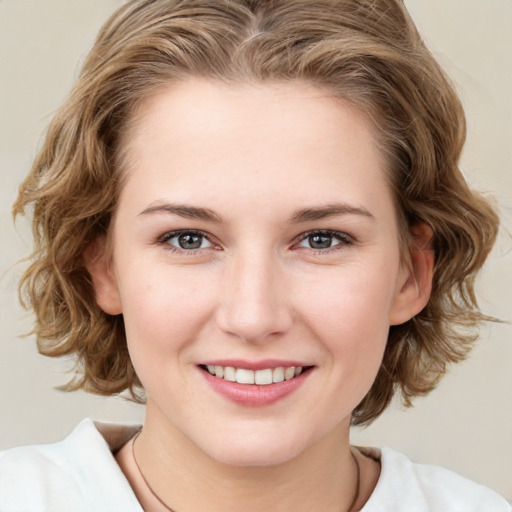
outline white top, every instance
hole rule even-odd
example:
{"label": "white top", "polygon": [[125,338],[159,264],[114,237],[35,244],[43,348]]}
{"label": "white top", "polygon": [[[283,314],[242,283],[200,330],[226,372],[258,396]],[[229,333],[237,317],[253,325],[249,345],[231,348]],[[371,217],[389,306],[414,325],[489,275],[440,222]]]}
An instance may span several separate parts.
{"label": "white top", "polygon": [[[95,423],[86,418],[64,441],[53,444],[19,447],[0,453],[0,512],[143,512],[140,505],[111,453],[124,444],[137,431],[138,426],[115,425]],[[511,512],[512,508],[505,500],[493,491],[442,468],[412,463],[406,456],[388,448],[369,450],[381,460],[381,475],[372,495],[361,512]]]}

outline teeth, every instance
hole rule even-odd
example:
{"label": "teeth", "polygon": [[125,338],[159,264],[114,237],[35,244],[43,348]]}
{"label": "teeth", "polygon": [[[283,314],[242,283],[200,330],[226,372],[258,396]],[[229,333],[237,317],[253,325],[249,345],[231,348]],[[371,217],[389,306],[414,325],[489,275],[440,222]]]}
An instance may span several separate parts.
{"label": "teeth", "polygon": [[301,374],[303,367],[279,367],[272,369],[265,369],[255,371],[241,368],[227,367],[208,365],[207,369],[210,374],[228,381],[244,384],[268,385],[281,382],[285,380],[289,380]]}
{"label": "teeth", "polygon": [[292,379],[295,375],[295,367],[288,367],[287,369],[286,367],[284,374],[285,380],[288,380]]}
{"label": "teeth", "polygon": [[273,380],[272,370],[270,369],[266,369],[264,370],[259,370],[254,372],[255,374],[255,384],[262,385],[267,385],[272,384]]}
{"label": "teeth", "polygon": [[235,368],[233,367],[225,367],[224,372],[224,379],[229,381],[234,382],[236,381],[236,375]]}
{"label": "teeth", "polygon": [[285,369],[282,367],[278,367],[273,370],[273,374],[272,379],[274,383],[278,383],[284,381],[284,377]]}
{"label": "teeth", "polygon": [[237,369],[236,372],[236,382],[240,383],[241,384],[254,384],[255,380],[255,376],[254,374],[255,372],[251,370],[241,369]]}

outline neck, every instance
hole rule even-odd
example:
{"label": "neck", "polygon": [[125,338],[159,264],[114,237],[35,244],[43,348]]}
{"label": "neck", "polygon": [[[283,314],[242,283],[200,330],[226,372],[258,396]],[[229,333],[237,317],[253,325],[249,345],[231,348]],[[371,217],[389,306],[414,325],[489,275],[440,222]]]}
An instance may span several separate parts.
{"label": "neck", "polygon": [[356,465],[349,446],[349,425],[343,425],[292,459],[278,465],[240,467],[222,463],[207,455],[168,422],[163,420],[149,403],[145,426],[137,441],[137,461],[153,491],[167,506],[177,512],[186,512],[196,510],[207,510],[211,512],[234,512],[242,509],[246,512],[265,510],[274,511],[293,510],[297,512],[315,510],[338,512],[342,510],[348,510],[353,501],[358,482]]}

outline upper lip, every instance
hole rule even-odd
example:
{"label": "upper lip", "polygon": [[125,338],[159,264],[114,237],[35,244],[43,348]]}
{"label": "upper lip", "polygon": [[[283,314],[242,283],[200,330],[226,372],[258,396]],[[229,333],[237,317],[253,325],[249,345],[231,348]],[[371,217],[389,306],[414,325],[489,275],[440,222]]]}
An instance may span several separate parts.
{"label": "upper lip", "polygon": [[200,365],[205,366],[217,366],[238,368],[257,371],[255,370],[272,369],[282,367],[286,368],[289,367],[302,367],[313,366],[310,364],[306,364],[306,363],[294,360],[285,360],[269,359],[257,361],[251,361],[240,359],[217,359],[213,360],[209,360],[201,362]]}

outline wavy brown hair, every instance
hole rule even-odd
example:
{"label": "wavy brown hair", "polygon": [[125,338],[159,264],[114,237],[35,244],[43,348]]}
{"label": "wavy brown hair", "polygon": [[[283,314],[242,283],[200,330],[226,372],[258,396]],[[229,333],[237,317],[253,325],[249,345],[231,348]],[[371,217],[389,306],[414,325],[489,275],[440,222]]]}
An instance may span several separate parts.
{"label": "wavy brown hair", "polygon": [[101,30],[87,58],[72,93],[51,122],[42,147],[13,207],[14,216],[32,208],[35,246],[30,265],[20,283],[21,297],[36,314],[35,332],[40,353],[49,356],[73,355],[76,362],[75,378],[65,387],[70,390],[81,388],[107,396],[129,390],[134,398],[143,400],[143,389],[133,369],[127,349],[122,316],[108,316],[96,304],[91,278],[84,265],[83,253],[99,237],[107,235],[122,183],[123,146],[120,142],[138,103],[172,82],[200,76],[235,83],[308,82],[328,91],[332,96],[352,103],[373,123],[382,152],[387,156],[389,180],[393,189],[404,244],[408,243],[411,225],[425,222],[434,232],[435,265],[432,296],[424,310],[405,324],[391,327],[384,359],[373,386],[353,414],[353,424],[370,424],[386,407],[397,390],[409,406],[413,397],[427,393],[437,384],[449,364],[464,359],[476,338],[475,327],[486,318],[478,309],[473,283],[495,240],[499,222],[492,204],[469,189],[458,167],[465,136],[465,120],[461,104],[451,84],[425,46],[401,0],[132,0],[115,12]]}

